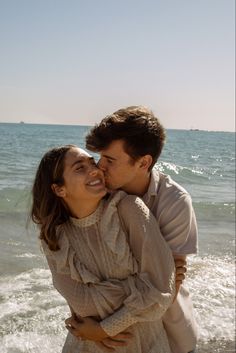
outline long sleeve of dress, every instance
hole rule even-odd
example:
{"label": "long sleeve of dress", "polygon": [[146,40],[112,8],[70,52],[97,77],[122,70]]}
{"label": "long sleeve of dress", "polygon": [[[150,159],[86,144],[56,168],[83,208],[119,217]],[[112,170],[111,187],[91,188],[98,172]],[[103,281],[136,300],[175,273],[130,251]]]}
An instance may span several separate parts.
{"label": "long sleeve of dress", "polygon": [[133,255],[137,261],[138,265],[138,270],[135,276],[128,276],[127,296],[122,305],[115,313],[107,317],[101,322],[101,326],[110,336],[114,336],[136,322],[157,320],[161,318],[169,306],[172,302],[174,293],[174,281],[175,277],[174,268],[174,264],[171,252],[161,234],[156,220],[152,214],[142,201],[142,200],[134,196],[128,195],[118,204],[120,218],[124,228],[128,237],[128,242]]}
{"label": "long sleeve of dress", "polygon": [[112,314],[120,305],[126,297],[126,293],[124,289],[127,285],[127,279],[121,280],[114,279],[102,280],[97,279],[93,281],[89,277],[87,283],[82,282],[82,280],[72,278],[70,273],[62,273],[58,268],[57,263],[51,254],[46,249],[45,254],[52,276],[53,285],[62,296],[63,296],[75,313],[81,316],[99,316],[102,318],[107,315]]}

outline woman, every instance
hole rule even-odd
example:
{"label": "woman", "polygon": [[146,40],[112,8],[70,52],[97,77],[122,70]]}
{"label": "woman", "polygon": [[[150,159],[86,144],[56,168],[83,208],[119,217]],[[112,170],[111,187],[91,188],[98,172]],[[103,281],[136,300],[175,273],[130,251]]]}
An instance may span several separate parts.
{"label": "woman", "polygon": [[148,209],[138,197],[119,192],[105,199],[107,192],[102,171],[98,169],[93,158],[83,150],[73,145],[66,145],[49,151],[44,156],[39,165],[32,190],[33,200],[31,215],[33,221],[39,225],[41,243],[51,271],[54,285],[66,300],[75,316],[83,318],[85,329],[80,335],[84,337],[80,341],[69,332],[63,349],[64,353],[97,353],[104,352],[105,346],[103,342],[108,337],[115,337],[128,328],[132,336],[127,346],[116,347],[116,352],[143,353],[171,353],[161,318],[173,299],[175,276],[172,255],[161,235],[156,221]]}

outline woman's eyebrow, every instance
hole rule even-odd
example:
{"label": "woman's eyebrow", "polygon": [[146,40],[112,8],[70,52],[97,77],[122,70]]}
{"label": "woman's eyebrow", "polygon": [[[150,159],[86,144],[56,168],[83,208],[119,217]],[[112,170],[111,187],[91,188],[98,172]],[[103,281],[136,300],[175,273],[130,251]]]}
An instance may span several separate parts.
{"label": "woman's eyebrow", "polygon": [[72,169],[75,165],[80,164],[87,160],[89,160],[91,162],[95,162],[94,158],[92,157],[81,157],[81,158],[76,160],[71,166]]}

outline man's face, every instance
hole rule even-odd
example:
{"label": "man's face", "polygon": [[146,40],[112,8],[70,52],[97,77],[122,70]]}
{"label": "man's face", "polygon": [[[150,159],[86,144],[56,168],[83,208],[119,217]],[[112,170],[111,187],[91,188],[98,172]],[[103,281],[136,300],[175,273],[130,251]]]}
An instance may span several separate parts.
{"label": "man's face", "polygon": [[137,180],[139,169],[139,160],[135,161],[125,152],[124,148],[124,144],[123,140],[114,140],[108,147],[100,151],[100,159],[98,163],[99,168],[104,172],[106,187],[111,190],[122,189],[127,192],[129,192],[132,186]]}

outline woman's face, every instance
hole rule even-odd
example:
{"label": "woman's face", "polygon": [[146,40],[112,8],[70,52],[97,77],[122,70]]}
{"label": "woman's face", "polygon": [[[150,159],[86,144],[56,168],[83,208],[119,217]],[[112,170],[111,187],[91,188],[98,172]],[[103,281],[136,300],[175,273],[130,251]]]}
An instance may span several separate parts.
{"label": "woman's face", "polygon": [[63,197],[65,201],[73,202],[85,200],[89,201],[93,198],[101,199],[105,195],[107,191],[105,184],[103,172],[98,168],[95,162],[93,157],[91,156],[85,151],[79,148],[73,147],[66,153],[64,161],[64,170],[63,175],[64,181],[64,185],[61,187],[63,191]]}

